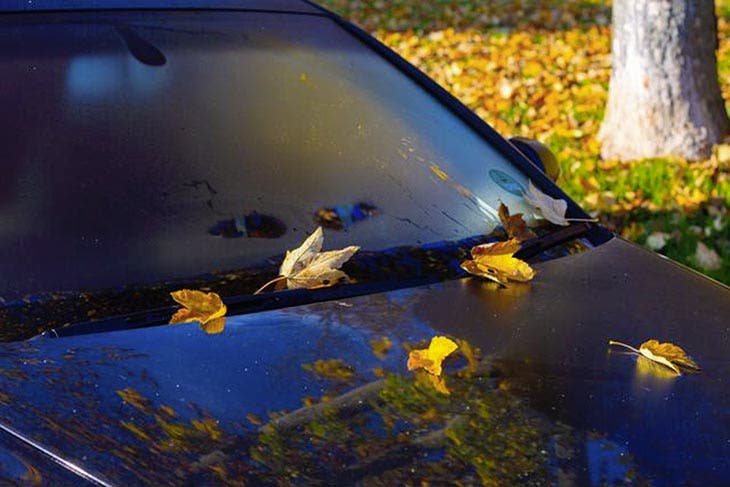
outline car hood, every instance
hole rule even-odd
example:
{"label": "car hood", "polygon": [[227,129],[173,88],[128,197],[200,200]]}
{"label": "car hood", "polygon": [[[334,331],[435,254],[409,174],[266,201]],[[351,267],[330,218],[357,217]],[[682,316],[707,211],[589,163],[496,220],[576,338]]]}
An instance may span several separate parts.
{"label": "car hood", "polygon": [[[291,482],[366,480],[372,475],[395,481],[456,477],[465,482],[488,478],[510,482],[571,482],[588,485],[642,479],[657,485],[718,484],[730,477],[730,400],[727,386],[730,295],[728,288],[618,238],[593,250],[536,265],[537,276],[531,283],[500,289],[474,278],[228,318],[223,334],[205,335],[195,323],[7,344],[0,348],[0,422],[4,428],[104,482],[124,484],[256,480],[266,484],[287,476]],[[633,356],[608,351],[609,338],[637,345],[650,338],[676,343],[689,352],[704,370],[676,377]],[[426,373],[407,371],[407,347],[423,347],[436,334],[456,339],[463,353],[445,367],[445,391],[435,392]],[[473,360],[478,347],[482,360]]]}

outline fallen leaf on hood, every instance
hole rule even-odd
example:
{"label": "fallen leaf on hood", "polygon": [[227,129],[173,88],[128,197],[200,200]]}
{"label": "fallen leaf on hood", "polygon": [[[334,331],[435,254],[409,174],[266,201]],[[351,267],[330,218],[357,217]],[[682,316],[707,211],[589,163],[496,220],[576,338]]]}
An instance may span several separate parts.
{"label": "fallen leaf on hood", "polygon": [[300,288],[313,289],[333,286],[339,282],[348,279],[347,275],[338,269],[361,248],[357,246],[349,246],[343,249],[323,252],[321,250],[323,243],[323,234],[322,227],[318,227],[298,248],[287,252],[279,271],[279,277],[266,283],[253,294],[257,294],[270,285],[281,280],[285,280],[288,289]]}
{"label": "fallen leaf on hood", "polygon": [[428,348],[424,349],[411,350],[409,354],[407,365],[408,369],[412,371],[421,368],[425,369],[430,375],[440,376],[442,372],[442,362],[459,347],[453,340],[443,336],[434,336],[431,340]]}
{"label": "fallen leaf on hood", "polygon": [[641,344],[638,350],[631,346],[621,342],[610,340],[609,345],[620,346],[645,357],[655,362],[663,365],[674,371],[677,375],[681,375],[682,368],[693,372],[701,370],[699,366],[691,359],[683,349],[669,342],[661,343],[654,339],[650,339]]}
{"label": "fallen leaf on hood", "polygon": [[702,242],[698,240],[695,255],[695,261],[698,266],[706,270],[719,270],[722,266],[722,260],[716,251],[710,248]]}
{"label": "fallen leaf on hood", "polygon": [[227,309],[225,305],[218,294],[211,292],[207,293],[195,290],[184,289],[170,293],[173,299],[183,307],[176,312],[171,318],[169,323],[174,324],[192,322],[199,322],[200,326],[206,333],[215,334],[222,332],[225,325],[225,316]]}
{"label": "fallen leaf on hood", "polygon": [[527,263],[512,256],[520,249],[520,243],[515,238],[507,241],[477,245],[471,249],[472,260],[467,260],[461,263],[461,267],[471,274],[489,279],[506,286],[509,281],[525,282],[534,278],[535,272]]}
{"label": "fallen leaf on hood", "polygon": [[675,371],[661,364],[649,359],[642,355],[638,355],[636,362],[636,366],[635,373],[637,377],[642,378],[650,377],[654,379],[665,380],[670,380],[674,379],[678,376]]}
{"label": "fallen leaf on hood", "polygon": [[522,216],[522,213],[511,215],[508,208],[504,203],[500,203],[498,214],[504,228],[509,238],[513,238],[520,242],[534,238],[537,236],[527,225]]}

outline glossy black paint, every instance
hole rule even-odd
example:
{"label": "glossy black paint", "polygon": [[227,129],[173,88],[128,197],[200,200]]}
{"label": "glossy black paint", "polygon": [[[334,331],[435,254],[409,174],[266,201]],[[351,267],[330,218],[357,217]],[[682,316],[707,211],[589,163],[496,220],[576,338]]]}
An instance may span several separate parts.
{"label": "glossy black paint", "polygon": [[[0,420],[112,484],[179,482],[182,469],[205,453],[233,448],[237,460],[245,459],[255,428],[244,419],[249,412],[265,418],[268,412],[299,407],[302,397],[322,395],[332,384],[306,372],[301,365],[318,359],[341,358],[365,376],[376,365],[406,375],[404,343],[415,343],[439,333],[471,341],[493,359],[501,371],[501,389],[523,398],[540,413],[609,443],[625,458],[631,458],[639,475],[657,485],[721,485],[730,477],[730,393],[727,388],[730,302],[727,288],[625,241],[616,238],[594,250],[535,265],[539,275],[530,283],[497,290],[480,280],[469,278],[427,286],[229,318],[222,335],[207,336],[192,324],[8,344],[0,348],[0,390],[6,392],[0,408]],[[144,415],[117,393],[126,388],[137,390],[153,410],[165,405],[176,409],[180,419],[215,418],[228,440],[201,439],[198,457],[185,449],[154,450],[124,427],[125,422],[144,423]],[[681,344],[703,368],[703,372],[670,379],[644,375],[636,366],[636,357],[607,352],[609,338],[636,344],[653,337]],[[619,468],[603,457],[586,454],[571,465],[588,480],[599,475],[598,469]],[[383,362],[373,356],[368,341],[384,334],[395,344]],[[124,444],[132,449],[125,454],[119,453]]]}

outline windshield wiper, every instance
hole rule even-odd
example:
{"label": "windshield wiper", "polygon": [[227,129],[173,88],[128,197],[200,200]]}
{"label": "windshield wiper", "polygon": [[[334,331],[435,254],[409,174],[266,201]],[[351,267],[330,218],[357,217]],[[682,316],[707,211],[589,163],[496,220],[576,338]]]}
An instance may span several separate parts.
{"label": "windshield wiper", "polygon": [[[440,277],[432,276],[412,279],[357,283],[321,289],[314,291],[306,289],[295,289],[252,295],[246,295],[224,298],[229,317],[315,303],[349,298],[364,295],[385,292],[410,287],[421,286],[441,281]],[[170,306],[117,316],[78,323],[48,330],[34,338],[52,338],[144,328],[168,324],[171,317],[177,309],[177,306]]]}
{"label": "windshield wiper", "polygon": [[[226,289],[217,287],[214,281],[184,285],[180,283],[176,288],[208,288],[220,293],[223,297],[229,316],[246,314],[319,302],[335,300],[405,288],[425,285],[466,276],[460,265],[474,245],[494,241],[494,237],[478,236],[455,242],[439,242],[427,245],[398,247],[384,251],[371,252],[362,251],[345,266],[346,274],[355,279],[356,283],[315,290],[301,289],[284,290],[253,295],[247,287]],[[154,303],[170,302],[165,292],[164,300],[148,299],[153,307],[135,312],[118,314],[64,326],[50,328],[39,336],[56,337],[134,329],[167,324],[178,306],[154,306]],[[548,250],[583,236],[592,228],[591,224],[581,222],[546,233],[536,238],[523,242],[521,250],[514,255],[524,260],[529,260]],[[255,289],[275,271],[271,269],[256,274],[250,289]],[[134,294],[140,293],[144,298],[144,290],[137,290]]]}
{"label": "windshield wiper", "polygon": [[584,236],[592,229],[593,224],[585,222],[573,223],[567,227],[563,227],[540,236],[523,242],[520,250],[514,256],[522,260],[528,260],[547,250]]}

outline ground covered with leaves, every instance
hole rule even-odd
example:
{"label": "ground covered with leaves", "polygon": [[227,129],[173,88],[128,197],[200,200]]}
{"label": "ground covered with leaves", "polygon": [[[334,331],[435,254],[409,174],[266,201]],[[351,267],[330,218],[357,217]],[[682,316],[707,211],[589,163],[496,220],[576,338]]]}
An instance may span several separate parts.
{"label": "ground covered with leaves", "polygon": [[[323,0],[319,2],[360,25],[441,84],[504,136],[527,136],[542,141],[555,152],[564,170],[559,185],[606,226],[627,237],[730,285],[730,146],[718,146],[711,160],[696,162],[663,158],[624,162],[600,159],[597,135],[607,97],[611,66],[610,49],[610,2],[603,0],[510,0],[469,1],[457,0],[436,0],[425,2],[414,0]],[[730,0],[717,1],[720,45],[718,56],[719,76],[725,101],[730,101]]]}

